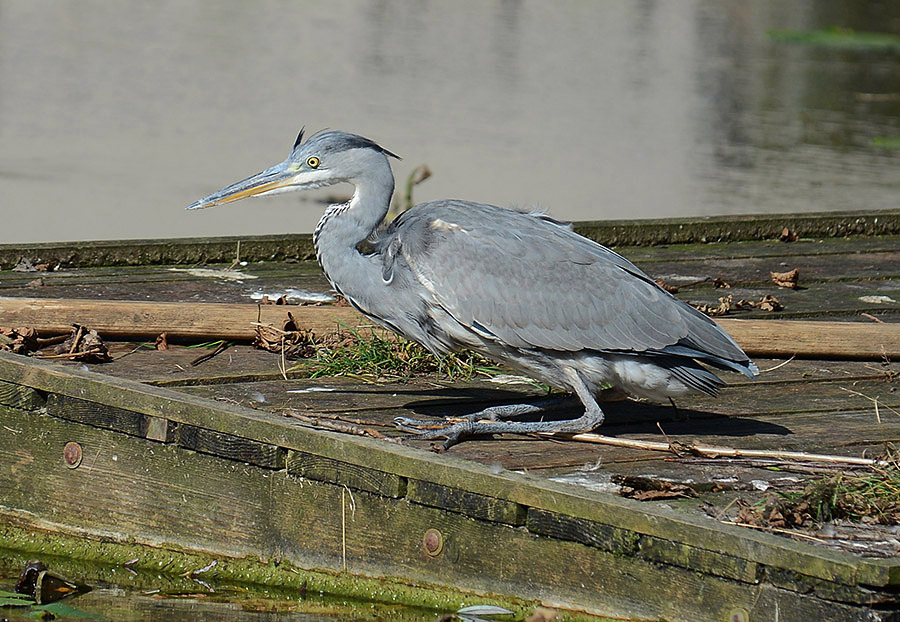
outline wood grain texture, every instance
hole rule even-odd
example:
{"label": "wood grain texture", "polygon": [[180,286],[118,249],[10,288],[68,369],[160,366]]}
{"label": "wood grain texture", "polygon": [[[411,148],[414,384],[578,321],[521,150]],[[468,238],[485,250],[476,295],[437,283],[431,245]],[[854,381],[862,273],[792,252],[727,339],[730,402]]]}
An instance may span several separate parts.
{"label": "wood grain texture", "polygon": [[175,435],[175,440],[179,446],[189,449],[240,462],[271,469],[282,469],[285,465],[286,450],[275,445],[263,443],[232,434],[227,434],[192,425],[182,424],[177,427]]}
{"label": "wood grain texture", "polygon": [[[788,588],[788,576],[780,577],[781,587],[765,582],[754,583],[706,574],[675,565],[612,553],[579,543],[540,536],[523,529],[485,521],[475,521],[463,515],[358,491],[350,493],[341,485],[298,480],[284,473],[247,465],[223,467],[221,460],[172,445],[153,444],[138,438],[42,415],[0,410],[0,425],[19,421],[27,430],[16,445],[0,444],[0,511],[12,509],[118,539],[200,550],[230,557],[251,555],[266,559],[283,559],[297,565],[374,576],[390,576],[439,585],[464,585],[477,593],[512,593],[554,606],[576,607],[596,613],[671,620],[724,619],[735,609],[747,610],[753,619],[764,619],[777,605],[782,619],[825,619],[839,621],[889,619],[867,608],[833,601]],[[86,460],[77,470],[64,468],[58,454],[65,440],[75,438],[85,448]],[[422,536],[429,529],[441,531],[445,549],[432,558],[423,551]]]}
{"label": "wood grain texture", "polygon": [[540,509],[666,539],[830,581],[854,585],[864,576],[867,584],[877,586],[900,582],[897,563],[885,563],[720,523],[708,518],[688,515],[662,506],[653,506],[552,481],[536,476],[494,470],[482,465],[371,439],[306,428],[278,415],[252,410],[117,378],[112,378],[0,352],[0,376],[34,388],[131,410],[226,433],[238,430],[247,438],[325,457],[340,456],[341,461],[407,478],[419,479]]}
{"label": "wood grain texture", "polygon": [[15,298],[0,298],[0,325],[35,327],[41,335],[70,333],[73,322],[90,327],[106,338],[154,338],[165,331],[170,339],[216,339],[248,341],[255,337],[257,324],[269,325],[280,329],[290,313],[297,319],[301,328],[311,330],[316,334],[330,333],[345,327],[357,328],[373,324],[350,307],[312,307],[277,305],[127,301],[103,300]]}
{"label": "wood grain texture", "polygon": [[289,475],[312,480],[327,482],[357,490],[367,491],[390,498],[398,498],[405,495],[407,487],[406,479],[391,473],[370,469],[349,463],[300,451],[290,451],[287,456],[286,467]]}
{"label": "wood grain texture", "polygon": [[483,520],[518,526],[525,524],[526,508],[522,505],[456,488],[438,485],[427,481],[411,479],[408,485],[407,497],[410,501],[452,511]]}
{"label": "wood grain texture", "polygon": [[[219,339],[249,341],[254,338],[258,322],[280,328],[290,312],[300,326],[317,334],[330,333],[343,327],[358,328],[374,324],[350,307],[320,306],[295,306],[210,303],[189,303],[68,299],[64,300],[0,297],[0,324],[32,327],[42,334],[60,334],[69,332],[74,322],[96,329],[102,336],[112,338],[153,338],[165,331],[171,339]],[[879,360],[885,357],[900,358],[900,323],[872,323],[788,320],[746,320],[723,318],[717,321],[751,356],[771,357],[794,356],[809,358],[842,358]]]}

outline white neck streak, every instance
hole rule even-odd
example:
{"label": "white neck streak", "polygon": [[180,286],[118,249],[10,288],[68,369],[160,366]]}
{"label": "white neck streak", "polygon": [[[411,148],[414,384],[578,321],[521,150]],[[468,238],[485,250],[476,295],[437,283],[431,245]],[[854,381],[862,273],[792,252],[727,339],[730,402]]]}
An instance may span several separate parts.
{"label": "white neck streak", "polygon": [[383,168],[372,170],[365,175],[351,181],[356,187],[354,194],[348,203],[330,206],[320,220],[313,235],[317,259],[326,276],[338,292],[365,307],[365,292],[371,291],[375,284],[381,282],[380,268],[369,258],[361,254],[357,246],[372,234],[383,220],[388,211],[394,183],[390,167],[385,159]]}

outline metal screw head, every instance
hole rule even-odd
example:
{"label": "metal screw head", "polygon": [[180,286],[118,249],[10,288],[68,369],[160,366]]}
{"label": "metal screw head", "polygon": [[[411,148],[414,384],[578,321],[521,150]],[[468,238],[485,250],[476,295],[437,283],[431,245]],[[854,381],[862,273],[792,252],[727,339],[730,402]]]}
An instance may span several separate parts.
{"label": "metal screw head", "polygon": [[736,607],[730,611],[726,622],[750,622],[750,617],[749,612],[745,609],[740,607]]}
{"label": "metal screw head", "polygon": [[423,547],[427,555],[434,557],[439,556],[443,549],[443,538],[441,532],[433,528],[426,531],[423,537]]}
{"label": "metal screw head", "polygon": [[76,442],[69,442],[64,446],[63,455],[64,461],[67,467],[73,469],[78,467],[82,463],[83,454],[81,446]]}

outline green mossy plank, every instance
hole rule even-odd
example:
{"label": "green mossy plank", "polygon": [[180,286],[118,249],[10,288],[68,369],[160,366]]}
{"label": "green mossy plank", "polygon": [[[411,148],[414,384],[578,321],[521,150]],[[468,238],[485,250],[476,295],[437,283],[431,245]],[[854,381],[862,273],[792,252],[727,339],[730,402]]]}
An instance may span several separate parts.
{"label": "green mossy plank", "polygon": [[[191,574],[215,561],[215,565],[201,576],[216,589],[230,594],[235,588],[239,594],[263,585],[266,597],[296,601],[302,592],[311,595],[303,600],[312,603],[312,613],[322,615],[321,605],[317,605],[317,597],[357,599],[353,612],[328,610],[331,615],[346,614],[351,620],[374,616],[378,620],[380,607],[372,603],[385,603],[389,609],[383,615],[391,619],[419,621],[436,611],[449,613],[463,606],[488,603],[514,610],[519,618],[531,613],[537,603],[511,597],[500,599],[435,585],[397,581],[384,577],[372,578],[346,573],[329,573],[301,568],[282,560],[263,561],[253,556],[234,558],[173,548],[151,547],[78,533],[71,534],[30,527],[23,521],[12,519],[8,522],[0,519],[0,548],[0,564],[7,568],[22,568],[28,560],[39,557],[55,570],[94,586],[104,584],[147,593],[155,600],[158,592],[179,595],[194,593],[199,586]],[[560,622],[597,619],[586,615],[561,611]],[[104,609],[105,619],[130,620],[134,612],[129,610],[116,617],[116,609]],[[107,590],[114,599],[119,597],[118,590]],[[122,572],[123,565],[135,572]],[[181,617],[177,619],[194,619],[198,616]],[[221,619],[217,616],[203,619]]]}
{"label": "green mossy plank", "polygon": [[72,243],[41,243],[29,244],[26,249],[19,245],[0,245],[0,265],[12,267],[22,256],[30,259],[35,265],[45,263],[64,266],[129,266],[153,264],[188,264],[229,263],[237,257],[240,243],[240,258],[247,261],[276,261],[288,258],[301,259],[313,259],[315,255],[311,234],[279,234],[275,235],[167,239],[161,240],[91,241]]}
{"label": "green mossy plank", "polygon": [[371,492],[385,497],[394,498],[404,497],[407,487],[406,479],[393,474],[366,468],[325,457],[298,451],[288,451],[286,467],[290,475],[307,479],[332,483],[352,489]]}
{"label": "green mossy plank", "polygon": [[227,434],[191,425],[182,424],[177,427],[175,439],[178,445],[182,447],[216,456],[271,469],[281,469],[285,467],[285,450],[272,444],[262,443],[231,434]]}
{"label": "green mossy plank", "polygon": [[639,265],[656,261],[676,265],[683,261],[709,260],[710,261],[749,258],[792,258],[822,255],[843,256],[854,254],[871,254],[896,252],[900,247],[900,236],[893,235],[867,237],[855,236],[835,238],[805,238],[795,242],[787,243],[775,240],[761,240],[675,244],[660,246],[639,246],[617,247],[616,251]]}
{"label": "green mossy plank", "polygon": [[40,392],[32,388],[4,381],[0,381],[0,405],[4,405],[23,410],[36,410],[44,406],[46,402],[46,396]]}
{"label": "green mossy plank", "polygon": [[[80,529],[120,541],[141,542],[160,548],[182,547],[235,558],[246,555],[285,560],[301,567],[376,577],[385,576],[444,586],[464,585],[476,593],[506,594],[600,614],[676,620],[723,619],[738,607],[756,617],[778,608],[784,619],[856,620],[867,610],[762,583],[753,585],[664,564],[608,553],[589,546],[538,536],[520,528],[472,519],[453,513],[324,483],[298,480],[284,473],[250,466],[224,468],[220,460],[174,446],[161,446],[119,433],[61,421],[47,415],[0,412],[0,420],[26,418],[29,434],[14,447],[0,446],[0,481],[4,490],[3,512]],[[91,464],[68,470],[55,459],[57,447],[76,432],[89,455],[97,455]],[[431,529],[441,532],[445,548],[433,558],[423,551],[422,536]],[[43,468],[20,468],[24,461]]]}
{"label": "green mossy plank", "polygon": [[[675,263],[663,259],[642,262],[640,266],[651,277],[660,278],[674,285],[683,284],[687,279],[720,278],[733,287],[761,284],[772,284],[771,272],[786,272],[796,268],[799,273],[799,285],[804,286],[834,281],[859,281],[864,282],[896,279],[900,274],[900,252],[884,252],[871,254],[825,255],[723,259],[707,259],[685,260]],[[672,274],[682,278],[673,281]]]}
{"label": "green mossy plank", "polygon": [[816,237],[842,237],[852,235],[895,235],[900,233],[900,213],[896,210],[878,211],[830,212],[799,214],[741,215],[700,218],[685,218],[579,222],[574,227],[577,232],[607,246],[652,246],[664,244],[682,244],[747,240],[776,240],[785,228],[789,228],[803,238]]}
{"label": "green mossy plank", "polygon": [[557,539],[575,542],[597,548],[615,555],[625,557],[632,557],[638,553],[641,535],[636,532],[586,520],[577,519],[551,512],[533,508],[528,508],[527,513],[526,526],[531,532]]}
{"label": "green mossy plank", "polygon": [[[285,418],[137,383],[18,357],[0,352],[0,377],[45,391],[77,395],[81,398],[141,412],[228,433],[238,430],[247,438],[328,457],[337,456],[349,463],[499,498],[527,506],[572,516],[745,558],[749,560],[851,585],[856,584],[859,560],[853,556],[820,549],[809,544],[792,542],[775,536],[717,523],[713,520],[687,516],[665,508],[648,508],[635,501],[598,493],[528,475],[493,471],[488,467],[445,456],[439,456],[373,439],[308,429]],[[892,566],[873,569],[866,578],[876,586],[898,579]]]}
{"label": "green mossy plank", "polygon": [[[895,235],[900,233],[900,214],[895,210],[851,212],[720,216],[716,217],[637,220],[596,221],[575,223],[575,231],[608,246],[645,246],[743,240],[776,240],[786,226],[803,237],[841,237],[851,235]],[[271,235],[151,240],[103,241],[29,244],[25,249],[20,245],[0,245],[0,267],[14,266],[21,257],[26,257],[36,264],[45,263],[64,266],[86,266],[229,263],[237,257],[240,243],[240,258],[247,261],[280,261],[288,258],[304,260],[315,258],[311,234],[279,234]]]}
{"label": "green mossy plank", "polygon": [[[740,558],[697,547],[685,545],[661,538],[649,536],[641,536],[639,543],[639,556],[647,560],[660,562],[736,580],[750,583],[759,582],[759,564]],[[849,588],[847,592],[854,592],[855,588]]]}
{"label": "green mossy plank", "polygon": [[[191,268],[156,267],[124,268],[118,270],[140,270],[140,274],[112,275],[96,275],[91,272],[99,269],[73,270],[63,274],[38,272],[28,273],[28,280],[4,280],[0,288],[3,296],[39,296],[43,298],[66,298],[128,300],[138,299],[159,301],[240,303],[251,302],[251,294],[268,294],[273,301],[289,289],[321,295],[333,295],[332,289],[316,264],[280,264],[285,270],[271,272],[270,276],[260,276],[253,266],[225,272],[226,266],[217,266],[204,273],[193,274],[185,271]],[[310,273],[311,266],[315,266],[316,272]],[[39,278],[40,285],[33,284]],[[148,273],[151,268],[157,272]]]}
{"label": "green mossy plank", "polygon": [[526,510],[524,506],[492,497],[455,488],[439,485],[426,481],[411,479],[408,483],[407,498],[412,502],[460,513],[474,518],[516,526],[525,525]]}

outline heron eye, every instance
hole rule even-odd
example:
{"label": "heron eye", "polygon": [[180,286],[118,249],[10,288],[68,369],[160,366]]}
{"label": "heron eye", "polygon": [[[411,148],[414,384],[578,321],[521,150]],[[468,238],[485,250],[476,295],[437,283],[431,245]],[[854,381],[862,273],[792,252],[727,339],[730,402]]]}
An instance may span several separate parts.
{"label": "heron eye", "polygon": [[319,167],[320,162],[319,158],[315,156],[312,156],[308,158],[306,162],[309,167],[314,169]]}

